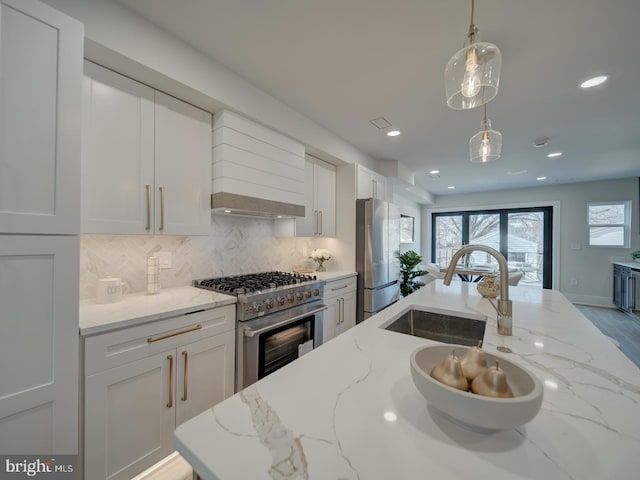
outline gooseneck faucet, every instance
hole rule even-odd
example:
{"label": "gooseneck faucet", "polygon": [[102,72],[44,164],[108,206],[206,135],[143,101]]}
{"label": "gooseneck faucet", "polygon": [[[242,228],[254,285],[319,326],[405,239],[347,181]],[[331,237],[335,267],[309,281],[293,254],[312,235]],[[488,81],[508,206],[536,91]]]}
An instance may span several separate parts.
{"label": "gooseneck faucet", "polygon": [[500,272],[500,295],[495,306],[489,298],[491,305],[497,310],[497,327],[499,335],[512,336],[512,302],[509,298],[508,265],[504,256],[496,250],[490,247],[482,245],[466,245],[461,248],[453,255],[444,278],[443,283],[448,286],[451,281],[458,261],[463,255],[468,254],[474,251],[483,251],[491,255],[498,261]]}

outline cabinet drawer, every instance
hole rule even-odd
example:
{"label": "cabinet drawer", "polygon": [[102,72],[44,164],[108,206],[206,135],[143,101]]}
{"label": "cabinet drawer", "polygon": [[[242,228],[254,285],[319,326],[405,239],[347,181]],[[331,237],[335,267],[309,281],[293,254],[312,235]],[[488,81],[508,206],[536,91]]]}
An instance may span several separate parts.
{"label": "cabinet drawer", "polygon": [[90,375],[170,349],[191,342],[235,329],[235,305],[228,305],[223,307],[195,312],[190,314],[183,315],[85,338],[85,376]]}
{"label": "cabinet drawer", "polygon": [[324,289],[324,299],[333,298],[333,297],[343,295],[348,292],[352,292],[356,290],[357,286],[357,276],[350,277],[338,280],[327,282]]}

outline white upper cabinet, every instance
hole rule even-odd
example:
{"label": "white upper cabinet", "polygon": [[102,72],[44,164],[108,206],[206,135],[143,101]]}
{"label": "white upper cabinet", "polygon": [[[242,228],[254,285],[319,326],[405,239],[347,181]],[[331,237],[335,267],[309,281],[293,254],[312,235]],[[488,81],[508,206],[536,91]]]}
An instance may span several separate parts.
{"label": "white upper cabinet", "polygon": [[307,155],[305,166],[305,217],[300,217],[293,219],[278,220],[276,224],[276,235],[281,236],[312,237],[335,237],[336,181],[336,170],[334,166]]}
{"label": "white upper cabinet", "polygon": [[360,199],[374,198],[379,200],[390,201],[387,191],[386,177],[366,168],[361,165],[357,165],[357,198]]}
{"label": "white upper cabinet", "polygon": [[211,165],[212,141],[211,114],[157,91],[155,99],[155,233],[191,235],[208,235],[210,228],[211,202]]}
{"label": "white upper cabinet", "polygon": [[79,199],[80,128],[83,39],[83,29],[80,23],[38,2],[30,0],[2,0],[0,14],[0,233],[77,234],[79,230],[78,203]]}
{"label": "white upper cabinet", "polygon": [[149,199],[153,192],[154,178],[154,90],[128,78],[89,62],[85,62],[83,117],[82,188],[82,231],[89,233],[103,233],[124,234],[153,232],[153,221]]}
{"label": "white upper cabinet", "polygon": [[121,75],[89,62],[85,62],[83,121],[82,204],[82,233],[207,235],[209,231],[210,214],[211,138],[211,115],[206,112]]}

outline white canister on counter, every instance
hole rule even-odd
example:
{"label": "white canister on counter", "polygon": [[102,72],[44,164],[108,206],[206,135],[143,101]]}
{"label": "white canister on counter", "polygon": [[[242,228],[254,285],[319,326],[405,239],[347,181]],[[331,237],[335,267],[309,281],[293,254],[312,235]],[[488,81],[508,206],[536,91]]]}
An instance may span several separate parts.
{"label": "white canister on counter", "polygon": [[108,277],[107,278],[99,279],[97,286],[96,303],[101,304],[113,303],[121,301],[122,297],[122,283],[120,278]]}

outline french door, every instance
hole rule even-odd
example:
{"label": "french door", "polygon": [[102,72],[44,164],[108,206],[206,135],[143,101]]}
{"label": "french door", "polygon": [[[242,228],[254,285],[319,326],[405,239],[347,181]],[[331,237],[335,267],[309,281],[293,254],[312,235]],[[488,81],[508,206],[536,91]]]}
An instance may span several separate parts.
{"label": "french door", "polygon": [[[432,214],[432,260],[440,266],[448,265],[454,253],[465,244],[479,244],[491,247],[503,254],[508,262],[510,272],[522,272],[522,282],[526,284],[539,285],[545,288],[552,288],[552,207],[529,208],[470,211],[440,212]],[[470,254],[469,263],[474,266],[497,266],[497,261],[485,252],[477,251]]]}

